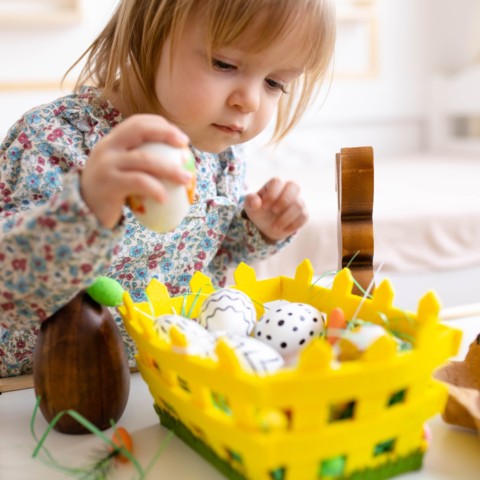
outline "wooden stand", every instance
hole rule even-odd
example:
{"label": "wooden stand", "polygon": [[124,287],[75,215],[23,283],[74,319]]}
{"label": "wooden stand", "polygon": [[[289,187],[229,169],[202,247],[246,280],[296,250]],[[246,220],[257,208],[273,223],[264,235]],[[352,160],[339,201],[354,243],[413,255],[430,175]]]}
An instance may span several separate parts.
{"label": "wooden stand", "polygon": [[[374,236],[373,231],[374,171],[373,147],[358,147],[354,148],[343,148],[336,156],[338,207],[339,215],[338,224],[339,268],[349,267],[355,279],[363,290],[367,290],[373,279]],[[353,293],[358,294],[364,294],[355,286]]]}
{"label": "wooden stand", "polygon": [[6,392],[19,390],[31,388],[33,387],[33,374],[26,374],[14,377],[0,378],[0,394]]}

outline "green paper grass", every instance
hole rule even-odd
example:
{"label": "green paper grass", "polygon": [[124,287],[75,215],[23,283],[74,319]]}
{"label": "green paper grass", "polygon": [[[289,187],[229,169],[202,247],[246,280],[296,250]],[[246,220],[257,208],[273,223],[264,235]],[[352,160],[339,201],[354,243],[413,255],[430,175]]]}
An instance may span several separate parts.
{"label": "green paper grass", "polygon": [[[173,433],[169,432],[146,469],[143,469],[135,457],[129,450],[122,446],[117,445],[93,424],[79,413],[74,410],[66,410],[59,412],[49,424],[39,440],[34,427],[36,417],[41,401],[41,397],[37,396],[36,404],[30,422],[30,430],[33,437],[37,444],[32,454],[33,458],[38,458],[43,461],[46,465],[71,477],[83,480],[106,480],[108,476],[113,470],[114,460],[121,455],[133,464],[138,475],[138,480],[146,480],[148,473],[164,451],[173,437]],[[64,415],[68,415],[74,419],[90,432],[98,437],[108,446],[108,450],[95,462],[89,465],[82,467],[66,467],[57,462],[49,450],[44,445],[49,434],[57,423]],[[43,452],[44,458],[39,458],[40,452]],[[115,428],[115,424],[112,420],[112,427]]]}
{"label": "green paper grass", "polygon": [[[340,461],[334,466],[331,464],[325,467],[321,478],[328,480],[385,480],[401,474],[421,469],[424,455],[420,450],[416,450],[405,456],[387,461],[374,468],[359,469],[346,476],[341,473],[340,468]],[[200,438],[194,434],[183,422],[156,404],[154,404],[154,408],[162,425],[175,433],[177,437],[187,444],[227,478],[231,480],[251,480],[235,468],[232,464],[221,458]],[[283,467],[279,468],[270,472],[272,479],[277,479],[288,478],[288,474]],[[345,460],[340,456],[342,467]],[[334,476],[330,475],[334,472]]]}

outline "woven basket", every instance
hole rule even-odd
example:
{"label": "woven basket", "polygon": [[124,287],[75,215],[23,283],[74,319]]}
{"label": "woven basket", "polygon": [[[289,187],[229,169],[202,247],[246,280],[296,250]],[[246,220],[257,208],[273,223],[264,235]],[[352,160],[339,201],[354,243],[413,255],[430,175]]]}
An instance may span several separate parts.
{"label": "woven basket", "polygon": [[348,268],[342,270],[335,276],[331,289],[313,284],[313,268],[306,259],[298,268],[294,279],[283,276],[257,281],[254,269],[241,263],[235,273],[235,288],[244,292],[255,302],[258,318],[263,312],[263,303],[279,299],[311,304],[328,315],[334,307],[341,306],[348,320],[359,309],[357,318],[382,325],[411,338],[413,349],[398,352],[396,342],[389,336],[381,337],[364,352],[360,359],[332,366],[332,346],[322,338],[313,339],[303,350],[295,367],[262,376],[245,371],[235,353],[225,342],[218,342],[215,359],[180,353],[178,348],[188,346],[185,336],[173,326],[170,330],[169,340],[159,338],[154,329],[152,319],[161,314],[187,311],[195,319],[206,296],[214,291],[209,278],[198,272],[192,278],[190,295],[170,298],[163,283],[153,280],[145,290],[150,302],[134,303],[127,292],[119,310],[128,331],[138,347],[138,367],[151,392],[160,421],[219,469],[227,478],[258,480],[368,479],[382,479],[420,468],[427,443],[424,432],[424,421],[443,410],[447,399],[447,388],[432,378],[433,370],[458,351],[462,332],[440,324],[438,317],[440,306],[434,292],[429,292],[420,300],[417,312],[407,312],[393,306],[393,289],[388,278],[378,286],[369,300],[351,293],[354,281]]}

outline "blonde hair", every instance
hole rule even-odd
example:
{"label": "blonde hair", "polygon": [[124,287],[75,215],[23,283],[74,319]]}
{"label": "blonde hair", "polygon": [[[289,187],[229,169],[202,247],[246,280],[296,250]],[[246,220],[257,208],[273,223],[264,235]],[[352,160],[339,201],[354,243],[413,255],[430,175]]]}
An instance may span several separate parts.
{"label": "blonde hair", "polygon": [[[165,115],[155,93],[155,76],[166,39],[171,36],[173,51],[176,43],[181,36],[190,15],[197,14],[207,26],[207,33],[211,51],[218,47],[231,44],[241,37],[253,23],[256,27],[256,38],[251,43],[252,50],[261,51],[277,39],[297,29],[303,36],[302,52],[305,52],[305,69],[302,75],[289,86],[289,94],[282,96],[278,107],[275,128],[272,141],[276,142],[285,136],[299,120],[318,92],[328,71],[335,45],[335,13],[333,0],[120,0],[119,5],[107,25],[90,46],[68,71],[66,75],[85,59],[85,64],[77,80],[76,89],[89,82],[108,91],[118,91],[134,113],[140,113],[135,100],[139,87],[154,112]],[[129,75],[124,75],[128,69],[135,79],[132,84]]]}

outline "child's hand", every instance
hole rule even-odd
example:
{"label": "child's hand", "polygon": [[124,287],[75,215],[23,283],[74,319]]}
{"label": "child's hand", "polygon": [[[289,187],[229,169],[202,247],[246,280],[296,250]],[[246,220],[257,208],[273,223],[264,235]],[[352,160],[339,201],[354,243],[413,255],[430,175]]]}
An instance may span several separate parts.
{"label": "child's hand", "polygon": [[146,142],[162,142],[178,147],[188,146],[188,137],[162,117],[157,115],[141,114],[143,115],[133,115],[117,126],[94,147],[82,172],[80,185],[82,196],[86,204],[106,228],[114,228],[122,217],[122,210],[127,198],[132,195],[139,195],[152,198],[160,202],[166,201],[166,193],[161,181],[168,179],[173,182],[187,185],[191,179],[191,174],[181,167],[156,161],[155,155],[136,149]]}
{"label": "child's hand", "polygon": [[256,193],[250,194],[246,196],[244,209],[248,217],[256,226],[268,242],[275,243],[285,238],[294,233],[307,222],[308,216],[305,205],[300,196],[300,188],[295,182],[289,181],[285,182],[277,178],[274,178],[269,181]]}

